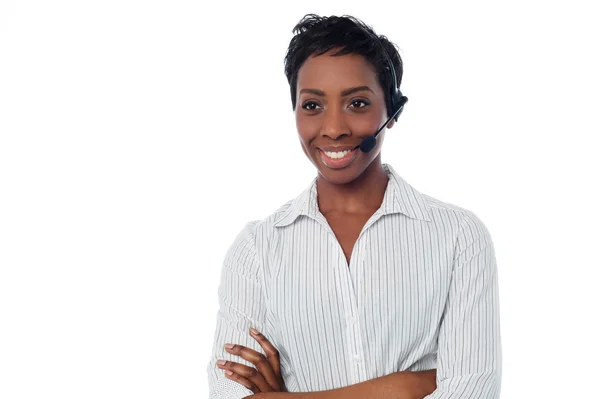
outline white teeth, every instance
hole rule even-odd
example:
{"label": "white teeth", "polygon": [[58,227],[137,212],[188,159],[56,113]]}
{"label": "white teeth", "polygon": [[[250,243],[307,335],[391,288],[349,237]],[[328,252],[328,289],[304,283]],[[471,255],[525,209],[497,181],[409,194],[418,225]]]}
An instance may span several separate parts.
{"label": "white teeth", "polygon": [[323,152],[329,157],[335,159],[343,158],[344,157],[349,153],[352,151],[346,150],[348,151],[336,152]]}

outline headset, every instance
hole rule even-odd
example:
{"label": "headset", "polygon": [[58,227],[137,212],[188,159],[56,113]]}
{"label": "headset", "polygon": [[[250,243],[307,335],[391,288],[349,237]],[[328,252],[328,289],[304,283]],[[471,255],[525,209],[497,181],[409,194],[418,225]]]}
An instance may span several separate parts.
{"label": "headset", "polygon": [[368,153],[375,147],[377,142],[376,137],[385,126],[393,119],[397,121],[404,108],[404,106],[408,100],[408,98],[402,94],[397,84],[397,79],[395,69],[386,49],[381,42],[380,39],[364,28],[360,26],[359,27],[379,45],[389,65],[389,68],[392,76],[393,86],[389,97],[391,102],[392,114],[382,126],[377,131],[374,135],[366,137],[360,144],[360,150],[364,153]]}

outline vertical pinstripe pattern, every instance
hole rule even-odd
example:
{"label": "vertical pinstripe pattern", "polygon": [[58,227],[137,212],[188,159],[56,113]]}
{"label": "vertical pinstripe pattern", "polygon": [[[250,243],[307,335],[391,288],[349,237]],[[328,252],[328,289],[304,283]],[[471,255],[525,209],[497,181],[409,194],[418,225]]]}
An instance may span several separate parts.
{"label": "vertical pinstripe pattern", "polygon": [[389,164],[383,164],[390,179],[381,206],[365,224],[354,247],[349,265],[332,230],[318,208],[316,178],[306,190],[265,219],[246,223],[225,256],[219,289],[219,304],[212,356],[207,368],[211,398],[242,398],[252,394],[250,390],[226,378],[216,364],[217,359],[225,359],[252,366],[249,362],[224,350],[224,343],[235,343],[264,352],[247,331],[255,326],[279,349],[284,381],[289,392],[312,392],[343,387],[403,370],[416,371],[437,368],[438,389],[424,399],[496,399],[500,394],[502,360],[499,315],[498,277],[494,249],[488,229],[473,212],[420,193],[399,176]]}

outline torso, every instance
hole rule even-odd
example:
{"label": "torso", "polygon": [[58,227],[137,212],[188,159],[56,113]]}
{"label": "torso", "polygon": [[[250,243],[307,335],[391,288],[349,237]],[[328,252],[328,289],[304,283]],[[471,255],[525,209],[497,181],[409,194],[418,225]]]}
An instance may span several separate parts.
{"label": "torso", "polygon": [[333,212],[331,212],[324,215],[338,240],[339,243],[342,248],[348,264],[349,265],[353,248],[363,227],[372,215],[372,213],[368,214],[344,214]]}

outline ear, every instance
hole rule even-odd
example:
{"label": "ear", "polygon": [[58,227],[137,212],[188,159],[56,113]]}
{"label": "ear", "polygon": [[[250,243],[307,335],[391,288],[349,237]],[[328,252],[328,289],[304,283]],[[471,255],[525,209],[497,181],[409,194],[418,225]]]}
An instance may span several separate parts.
{"label": "ear", "polygon": [[394,125],[395,124],[395,120],[393,118],[387,125],[387,129],[391,129]]}

